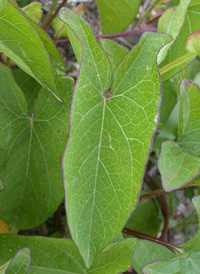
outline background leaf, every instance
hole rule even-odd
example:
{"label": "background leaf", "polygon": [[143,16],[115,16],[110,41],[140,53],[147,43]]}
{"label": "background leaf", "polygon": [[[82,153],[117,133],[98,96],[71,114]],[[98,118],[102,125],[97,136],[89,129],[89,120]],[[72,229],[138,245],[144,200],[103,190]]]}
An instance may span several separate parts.
{"label": "background leaf", "polygon": [[[49,54],[40,36],[36,30],[17,7],[15,3],[9,0],[8,0],[3,12],[0,13],[0,50],[4,53],[9,57],[14,60],[17,65],[27,73],[33,77],[38,81],[48,90],[59,100],[61,101],[58,89],[56,84],[55,73],[52,66]],[[9,15],[12,13],[12,16]]]}
{"label": "background leaf", "polygon": [[128,0],[130,1],[124,0],[112,0],[108,1],[104,0],[96,0],[100,12],[102,28],[102,33],[108,33],[121,32],[126,29],[130,23],[134,20],[139,10],[140,4],[141,4],[141,0]]}
{"label": "background leaf", "polygon": [[30,3],[30,4],[26,6],[22,9],[28,17],[36,23],[39,24],[42,17],[42,7],[41,3],[37,2],[34,2]]}
{"label": "background leaf", "polygon": [[142,274],[142,267],[149,263],[156,261],[163,260],[168,260],[174,257],[174,253],[167,248],[163,246],[156,243],[151,242],[146,240],[138,240],[138,242],[135,253],[134,253],[132,261],[133,268],[137,271],[138,274]]}
{"label": "background leaf", "polygon": [[[175,39],[175,40],[169,49],[166,56],[164,60],[161,64],[160,67],[164,66],[187,53],[186,44],[186,40],[189,35],[199,29],[200,29],[200,22],[199,18],[200,12],[200,1],[198,0],[192,0],[189,5],[187,11],[185,15],[185,20],[180,30],[181,31],[176,32],[177,36],[175,38],[174,34],[170,32],[172,35]],[[164,75],[164,78],[162,75],[162,80],[164,81],[168,79],[174,75],[186,66],[191,62],[195,55],[193,56],[189,54],[187,55],[192,58],[190,58],[181,64],[180,66],[176,67]],[[171,30],[172,28],[174,33],[174,28],[177,29],[178,23],[177,25],[177,20],[179,23],[179,16],[178,18],[174,18],[173,24],[169,25]],[[184,6],[185,5],[185,1],[180,1],[179,7],[180,6],[181,7],[183,2]],[[160,56],[161,60],[163,59]],[[188,2],[190,1],[186,0]]]}
{"label": "background leaf", "polygon": [[141,232],[142,233],[149,235],[156,236],[159,231],[161,223],[161,220],[159,220],[158,208],[157,208],[154,200],[152,199],[148,199],[146,200],[140,201],[137,206],[136,209],[131,216],[126,224],[126,228]]}
{"label": "background leaf", "polygon": [[137,239],[127,239],[112,245],[106,250],[101,252],[96,258],[91,268],[87,269],[73,241],[68,239],[56,239],[40,237],[29,237],[10,235],[0,235],[1,248],[0,253],[0,265],[5,262],[15,254],[17,248],[29,247],[31,250],[31,255],[32,261],[30,269],[28,273],[55,274],[93,274],[117,274],[126,270],[131,266],[131,258],[137,243]]}
{"label": "background leaf", "polygon": [[175,142],[168,141],[162,144],[162,151],[159,160],[158,166],[162,176],[163,186],[165,190],[170,190],[178,188],[189,182],[197,176],[200,170],[200,138],[199,134],[200,126],[200,91],[198,87],[193,83],[187,80],[183,80],[181,86],[181,96],[179,126],[179,139]]}
{"label": "background leaf", "polygon": [[158,109],[160,98],[160,81],[157,69],[156,57],[159,50],[170,38],[166,35],[160,35],[149,33],[143,36],[140,42],[126,57],[115,70],[112,77],[110,64],[105,53],[97,42],[90,28],[78,15],[64,8],[60,14],[61,19],[67,22],[70,28],[74,30],[83,47],[83,60],[73,99],[71,118],[71,131],[63,162],[66,193],[66,203],[68,215],[68,220],[72,236],[80,251],[87,266],[89,267],[97,253],[116,237],[120,232],[137,201],[142,181],[145,166],[152,137],[157,121]]}
{"label": "background leaf", "polygon": [[115,43],[114,41],[107,39],[98,38],[103,48],[106,52],[110,61],[112,69],[114,70],[116,67],[122,60],[128,52],[128,50],[120,45]]}
{"label": "background leaf", "polygon": [[2,84],[0,99],[0,118],[1,122],[0,133],[0,173],[4,180],[6,187],[0,196],[0,216],[11,227],[13,231],[20,229],[29,229],[38,226],[48,218],[57,209],[63,198],[63,190],[61,170],[61,159],[67,137],[69,126],[69,107],[71,96],[71,92],[73,81],[71,78],[67,78],[61,77],[58,83],[60,91],[65,101],[65,105],[61,105],[51,94],[42,89],[36,101],[34,112],[29,116],[27,111],[27,104],[24,96],[22,92],[15,82],[11,72],[7,67],[0,65],[0,80]]}

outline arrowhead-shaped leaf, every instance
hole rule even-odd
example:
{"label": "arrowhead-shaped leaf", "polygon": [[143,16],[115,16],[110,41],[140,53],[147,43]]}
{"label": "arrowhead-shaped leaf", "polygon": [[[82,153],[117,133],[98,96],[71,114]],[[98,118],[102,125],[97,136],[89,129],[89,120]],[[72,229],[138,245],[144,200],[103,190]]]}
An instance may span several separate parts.
{"label": "arrowhead-shaped leaf", "polygon": [[79,38],[83,48],[83,59],[73,99],[71,113],[71,130],[63,161],[64,178],[66,191],[66,203],[68,220],[72,236],[80,251],[87,266],[89,267],[97,254],[101,250],[119,234],[137,201],[152,138],[156,126],[160,97],[160,80],[157,68],[156,57],[159,50],[170,39],[168,35],[162,35],[147,33],[142,37],[139,44],[132,50],[112,73],[110,64],[104,51],[100,46],[87,23],[81,18],[70,10],[63,9],[60,15],[61,19],[66,22]]}
{"label": "arrowhead-shaped leaf", "polygon": [[111,0],[108,1],[104,0],[96,0],[100,13],[101,18],[102,30],[103,33],[109,33],[120,32],[126,29],[130,23],[134,20],[139,10],[140,4],[141,4],[141,0],[119,0],[121,1]]}
{"label": "arrowhead-shaped leaf", "polygon": [[107,250],[103,250],[96,258],[91,268],[87,269],[73,241],[68,239],[57,239],[38,237],[29,237],[10,235],[0,235],[1,248],[0,265],[8,261],[15,253],[20,248],[29,247],[31,250],[31,258],[32,260],[30,269],[28,273],[31,274],[35,273],[48,274],[117,274],[126,270],[130,267],[132,254],[133,254],[137,243],[137,239],[127,239],[111,245]]}
{"label": "arrowhead-shaped leaf", "polygon": [[28,248],[22,248],[24,249],[20,249],[11,260],[4,264],[5,265],[0,266],[0,273],[3,274],[27,274],[30,268],[31,260],[30,253],[30,249]]}
{"label": "arrowhead-shaped leaf", "polygon": [[28,20],[20,9],[16,5],[12,0],[8,0],[3,10],[0,14],[0,50],[8,56],[15,61],[15,63],[27,73],[36,79],[44,87],[52,93],[57,99],[61,101],[60,95],[56,83],[56,76],[54,70],[52,66],[50,57],[44,43],[35,27]]}
{"label": "arrowhead-shaped leaf", "polygon": [[61,159],[67,137],[69,125],[69,108],[73,79],[61,77],[58,81],[61,93],[65,101],[65,105],[60,104],[51,94],[42,89],[39,94],[34,108],[34,112],[29,116],[27,108],[27,103],[21,90],[15,82],[11,72],[7,67],[0,65],[0,79],[1,83],[0,104],[0,119],[1,123],[0,132],[0,173],[5,183],[5,189],[0,196],[0,215],[14,231],[21,228],[28,229],[38,226],[44,221],[56,210],[63,198],[63,191],[61,169]]}
{"label": "arrowhead-shaped leaf", "polygon": [[181,84],[181,95],[180,112],[179,127],[180,131],[179,136],[180,136],[176,142],[168,141],[162,144],[162,150],[159,161],[159,168],[162,176],[163,186],[166,191],[178,188],[189,182],[195,178],[198,174],[200,170],[200,106],[200,91],[198,87],[194,83],[184,80]]}

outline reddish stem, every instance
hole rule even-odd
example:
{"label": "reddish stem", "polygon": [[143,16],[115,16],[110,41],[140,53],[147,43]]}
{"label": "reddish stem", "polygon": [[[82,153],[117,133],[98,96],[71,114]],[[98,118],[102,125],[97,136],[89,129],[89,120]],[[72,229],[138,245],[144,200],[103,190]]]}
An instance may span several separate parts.
{"label": "reddish stem", "polygon": [[[155,27],[149,27],[147,28],[142,29],[126,32],[117,33],[109,34],[100,34],[96,35],[96,38],[107,38],[105,39],[111,38],[126,37],[136,35],[138,34],[142,34],[149,31],[150,32],[156,32],[157,30],[157,28]],[[64,39],[59,39],[52,41],[56,44],[59,43],[68,42],[69,40],[68,38],[62,38]]]}

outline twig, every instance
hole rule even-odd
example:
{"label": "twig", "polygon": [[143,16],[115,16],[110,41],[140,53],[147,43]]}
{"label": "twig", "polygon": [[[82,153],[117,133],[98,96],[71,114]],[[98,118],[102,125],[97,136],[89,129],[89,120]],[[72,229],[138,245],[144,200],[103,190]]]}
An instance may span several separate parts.
{"label": "twig", "polygon": [[[144,33],[149,31],[150,32],[156,32],[157,30],[157,28],[155,27],[147,27],[149,28],[145,28],[137,30],[126,32],[117,33],[109,34],[100,34],[96,35],[96,38],[107,38],[105,39],[111,38],[126,37],[135,35]],[[58,39],[53,41],[55,44],[60,43],[67,42],[70,40],[66,38],[67,39]]]}
{"label": "twig", "polygon": [[129,228],[124,228],[122,232],[127,234],[135,236],[139,238],[148,240],[164,246],[172,251],[176,253],[178,252],[178,248],[180,247],[171,244],[165,241],[149,235],[133,230],[127,229]]}

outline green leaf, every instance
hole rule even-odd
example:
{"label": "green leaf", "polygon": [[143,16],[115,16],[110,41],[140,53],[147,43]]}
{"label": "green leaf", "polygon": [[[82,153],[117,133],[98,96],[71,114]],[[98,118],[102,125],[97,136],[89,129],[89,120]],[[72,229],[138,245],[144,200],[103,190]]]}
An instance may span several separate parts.
{"label": "green leaf", "polygon": [[27,102],[28,108],[28,115],[31,116],[34,111],[35,102],[36,102],[39,92],[41,89],[41,85],[33,78],[20,69],[17,69],[13,70],[13,75],[17,84],[22,90],[25,96]]}
{"label": "green leaf", "polygon": [[113,76],[110,65],[105,53],[96,40],[88,24],[80,17],[68,9],[62,9],[60,16],[76,34],[83,46],[83,58],[75,93],[73,99],[71,117],[71,130],[66,151],[63,160],[63,165],[66,194],[66,204],[70,229],[72,236],[80,251],[87,266],[89,267],[97,253],[101,250],[119,234],[137,201],[150,146],[157,121],[158,110],[160,98],[160,81],[157,69],[156,57],[159,50],[170,38],[166,35],[160,35],[152,33],[147,33],[141,38],[140,42],[125,58],[114,71]]}
{"label": "green leaf", "polygon": [[200,91],[198,87],[193,83],[187,80],[183,80],[181,84],[180,92],[181,97],[179,127],[179,139],[175,142],[170,141],[163,143],[162,150],[159,161],[159,169],[161,173],[163,186],[166,191],[178,188],[184,185],[192,180],[199,174],[200,168],[200,137],[199,133],[200,127]]}
{"label": "green leaf", "polygon": [[113,40],[99,38],[99,40],[103,48],[106,52],[110,61],[112,69],[113,71],[116,67],[122,60],[128,52],[128,50],[120,45],[112,41]]}
{"label": "green leaf", "polygon": [[0,192],[4,190],[5,188],[5,184],[2,178],[0,176]]}
{"label": "green leaf", "polygon": [[6,4],[6,1],[8,0],[1,0],[0,3],[0,14],[2,12]]}
{"label": "green leaf", "polygon": [[192,0],[181,0],[177,8],[173,8],[165,11],[164,13],[159,20],[158,25],[158,32],[164,32],[170,34],[173,38],[173,40],[162,48],[159,53],[158,56],[158,62],[159,64],[163,61],[167,54],[167,52],[178,36],[185,19],[188,6],[191,1]]}
{"label": "green leaf", "polygon": [[56,84],[55,73],[51,63],[51,60],[48,52],[40,36],[37,31],[20,10],[13,1],[8,0],[6,5],[4,9],[0,14],[0,50],[9,57],[14,60],[17,65],[27,73],[33,77],[44,87],[48,90],[60,101],[61,101],[59,92]]}
{"label": "green leaf", "polygon": [[174,253],[167,248],[163,246],[156,243],[151,242],[146,240],[138,240],[138,244],[137,245],[136,250],[134,253],[132,261],[133,268],[136,270],[138,274],[142,274],[142,267],[152,262],[162,260],[168,260],[174,257]]}
{"label": "green leaf", "polygon": [[126,224],[126,228],[133,229],[131,230],[139,231],[142,233],[154,236],[156,236],[159,231],[161,223],[161,220],[158,219],[159,217],[157,208],[155,202],[151,199],[147,199],[149,200],[140,201],[132,215]]}
{"label": "green leaf", "polygon": [[[56,33],[56,37],[58,40],[61,36],[62,37],[68,38],[68,33],[69,29],[67,25],[57,16],[53,21],[52,23],[52,27]],[[75,12],[82,16],[84,15],[86,7],[85,9],[85,7],[84,2],[82,2],[74,9],[73,9]]]}
{"label": "green leaf", "polygon": [[[167,73],[165,75],[162,79],[164,81],[168,79],[174,75],[179,71],[189,64],[195,56],[195,54],[189,53],[187,54],[186,44],[186,40],[189,35],[199,29],[200,29],[200,22],[199,18],[200,14],[200,1],[198,0],[188,1],[188,0],[181,1],[173,17],[173,21],[170,21],[169,28],[170,29],[168,33],[172,35],[175,40],[170,47],[164,60],[159,67],[164,67],[171,62],[175,62],[178,60],[182,62],[179,65],[171,70]],[[159,55],[159,64],[163,60],[163,56],[165,56],[166,51],[168,47],[168,44]],[[188,9],[185,5],[189,4]],[[184,61],[182,56],[186,59]],[[177,14],[177,18],[174,16]],[[185,20],[182,18],[185,17]],[[181,15],[181,17],[178,16]]]}
{"label": "green leaf", "polygon": [[11,260],[3,265],[4,266],[0,266],[0,273],[2,274],[6,273],[7,274],[24,274],[28,273],[30,266],[31,263],[30,250],[29,248],[24,248],[20,250],[19,250]]}
{"label": "green leaf", "polygon": [[195,274],[199,274],[199,265],[200,255],[200,251],[196,252],[191,252],[191,254],[187,253],[181,255],[183,256],[176,258],[167,261],[156,262],[143,267],[143,273],[146,274],[161,274],[159,273],[166,274],[188,274],[190,273]]}
{"label": "green leaf", "polygon": [[175,140],[177,137],[178,126],[179,114],[179,102],[178,102],[171,113],[168,120],[167,121],[164,127],[160,132],[156,138],[153,146],[152,150],[158,149],[159,147],[159,150],[162,143],[167,140]]}
{"label": "green leaf", "polygon": [[61,77],[58,81],[60,91],[65,101],[65,105],[61,105],[51,94],[42,89],[36,101],[34,112],[29,117],[27,109],[27,103],[21,90],[17,85],[10,70],[1,64],[0,69],[1,92],[0,97],[0,118],[1,122],[0,135],[0,173],[6,185],[5,191],[0,194],[0,215],[12,229],[14,231],[20,229],[30,229],[39,225],[52,215],[63,199],[63,191],[61,169],[61,159],[67,137],[69,126],[69,108],[73,79]]}
{"label": "green leaf", "polygon": [[28,17],[36,23],[39,24],[42,17],[42,7],[41,3],[37,2],[33,2],[23,8],[22,9]]}
{"label": "green leaf", "polygon": [[198,30],[188,36],[186,42],[186,49],[190,52],[194,53],[198,55],[200,55],[200,30]]}
{"label": "green leaf", "polygon": [[198,232],[193,238],[183,245],[184,249],[189,250],[195,251],[199,251],[200,249],[200,196],[195,196],[197,197],[194,197],[192,201],[194,205],[197,212],[198,217],[199,221],[199,227]]}
{"label": "green leaf", "polygon": [[177,88],[174,83],[171,80],[165,81],[162,86],[162,100],[161,104],[160,117],[159,124],[166,124],[166,123],[169,118],[169,117],[177,103],[178,99]]}
{"label": "green leaf", "polygon": [[110,248],[101,252],[96,258],[91,268],[87,269],[73,241],[68,239],[56,239],[33,236],[35,237],[28,237],[2,234],[0,235],[1,249],[0,264],[4,263],[15,254],[17,248],[29,247],[31,250],[31,255],[32,261],[30,269],[28,273],[55,274],[117,274],[126,270],[131,266],[131,258],[136,246],[137,240],[135,239],[127,239],[110,246]]}
{"label": "green leaf", "polygon": [[121,1],[112,0],[108,1],[104,0],[96,0],[98,8],[99,8],[101,19],[102,29],[102,33],[108,33],[121,32],[126,29],[129,25],[135,18],[139,10],[140,4],[141,4],[141,0],[119,0]]}

